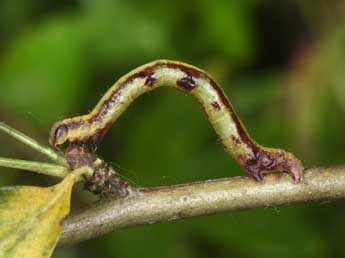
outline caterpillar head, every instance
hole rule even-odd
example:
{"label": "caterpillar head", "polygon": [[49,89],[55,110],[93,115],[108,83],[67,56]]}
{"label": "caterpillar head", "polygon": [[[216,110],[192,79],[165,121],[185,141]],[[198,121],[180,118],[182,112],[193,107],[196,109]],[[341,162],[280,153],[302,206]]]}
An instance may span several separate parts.
{"label": "caterpillar head", "polygon": [[68,128],[65,123],[60,122],[56,122],[52,127],[50,134],[49,140],[50,144],[56,148],[59,146],[60,146],[66,142],[67,142],[68,138]]}

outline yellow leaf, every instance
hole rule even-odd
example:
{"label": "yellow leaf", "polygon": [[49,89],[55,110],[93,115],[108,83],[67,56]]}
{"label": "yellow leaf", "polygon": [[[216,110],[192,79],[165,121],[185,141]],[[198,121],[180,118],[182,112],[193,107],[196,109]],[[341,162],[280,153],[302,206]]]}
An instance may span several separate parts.
{"label": "yellow leaf", "polygon": [[0,258],[50,258],[59,237],[62,227],[62,223],[64,219],[68,214],[70,209],[70,203],[71,191],[74,183],[78,177],[80,173],[74,173],[69,175],[60,183],[52,187],[47,188],[23,186],[16,187],[0,188]]}

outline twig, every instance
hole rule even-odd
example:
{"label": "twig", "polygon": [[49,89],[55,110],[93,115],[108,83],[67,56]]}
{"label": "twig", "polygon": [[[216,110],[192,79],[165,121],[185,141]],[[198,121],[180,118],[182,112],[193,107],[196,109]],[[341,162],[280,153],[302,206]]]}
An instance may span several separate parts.
{"label": "twig", "polygon": [[4,158],[0,158],[0,166],[31,171],[51,176],[53,176],[62,178],[66,176],[70,171],[68,168],[61,166],[53,164],[32,161],[13,159]]}
{"label": "twig", "polygon": [[244,177],[206,181],[174,186],[138,189],[134,194],[126,199],[108,200],[102,200],[85,209],[73,214],[65,221],[64,230],[60,240],[60,245],[72,244],[124,228],[167,221],[228,211],[234,211],[282,205],[287,205],[293,203],[345,198],[345,167],[335,167],[331,168],[317,168],[306,170],[303,183],[293,183],[291,177],[285,174],[275,174],[267,175],[263,182],[258,183],[251,179]]}
{"label": "twig", "polygon": [[0,122],[0,131],[2,131],[31,148],[45,155],[53,161],[63,166],[68,167],[66,160],[56,152],[52,149],[46,146],[44,146],[37,142],[37,141],[13,128],[2,122]]}

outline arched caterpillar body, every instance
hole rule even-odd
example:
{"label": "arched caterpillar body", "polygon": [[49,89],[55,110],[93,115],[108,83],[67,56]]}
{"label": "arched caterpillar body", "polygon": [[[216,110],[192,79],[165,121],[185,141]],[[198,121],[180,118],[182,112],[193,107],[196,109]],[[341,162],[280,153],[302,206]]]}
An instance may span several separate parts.
{"label": "arched caterpillar body", "polygon": [[98,141],[108,129],[137,97],[160,86],[169,86],[191,94],[196,97],[226,149],[238,162],[246,170],[247,174],[258,180],[262,180],[262,171],[282,171],[289,172],[293,177],[295,181],[300,181],[302,177],[303,167],[300,161],[292,154],[283,150],[264,147],[256,143],[249,135],[223,91],[211,76],[196,67],[180,62],[165,60],[158,60],[139,67],[122,77],[113,85],[89,114],[63,120],[53,124],[50,135],[50,144],[56,147],[60,146],[67,142],[74,143],[81,143],[89,141]]}

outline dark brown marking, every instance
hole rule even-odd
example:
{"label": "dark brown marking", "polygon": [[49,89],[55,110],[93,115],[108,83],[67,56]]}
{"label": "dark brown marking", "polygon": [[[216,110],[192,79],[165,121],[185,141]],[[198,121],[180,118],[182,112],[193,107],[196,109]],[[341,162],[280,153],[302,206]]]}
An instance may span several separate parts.
{"label": "dark brown marking", "polygon": [[216,111],[220,111],[221,108],[218,102],[217,101],[213,101],[212,100],[211,105],[214,109]]}
{"label": "dark brown marking", "polygon": [[184,64],[168,63],[164,63],[160,65],[164,65],[169,68],[176,69],[177,69],[195,78],[199,78],[203,75],[205,75],[205,73],[197,69],[183,65]]}
{"label": "dark brown marking", "polygon": [[108,112],[115,103],[117,103],[118,99],[121,94],[122,90],[122,86],[115,91],[114,92],[102,105],[102,107],[99,111],[97,115],[98,116],[98,120],[102,120],[103,118]]}
{"label": "dark brown marking", "polygon": [[239,146],[242,142],[241,143],[241,139],[238,138],[233,135],[231,135],[230,138],[232,142],[235,146]]}
{"label": "dark brown marking", "polygon": [[129,82],[134,80],[138,78],[144,78],[151,75],[151,77],[154,73],[154,70],[158,67],[162,65],[162,63],[157,63],[155,64],[147,67],[143,70],[136,73],[130,76],[124,81],[120,87],[123,85],[127,84]]}
{"label": "dark brown marking", "polygon": [[188,74],[182,78],[178,80],[177,80],[176,84],[183,90],[188,92],[192,90],[197,87],[197,83],[196,82],[192,76],[193,75]]}
{"label": "dark brown marking", "polygon": [[144,78],[148,75],[152,73],[149,67],[144,70],[136,73],[127,78],[125,82],[122,84],[127,84],[129,82],[134,80],[138,78]]}
{"label": "dark brown marking", "polygon": [[147,75],[144,85],[150,87],[152,87],[157,80],[153,75],[153,73],[151,73]]}

